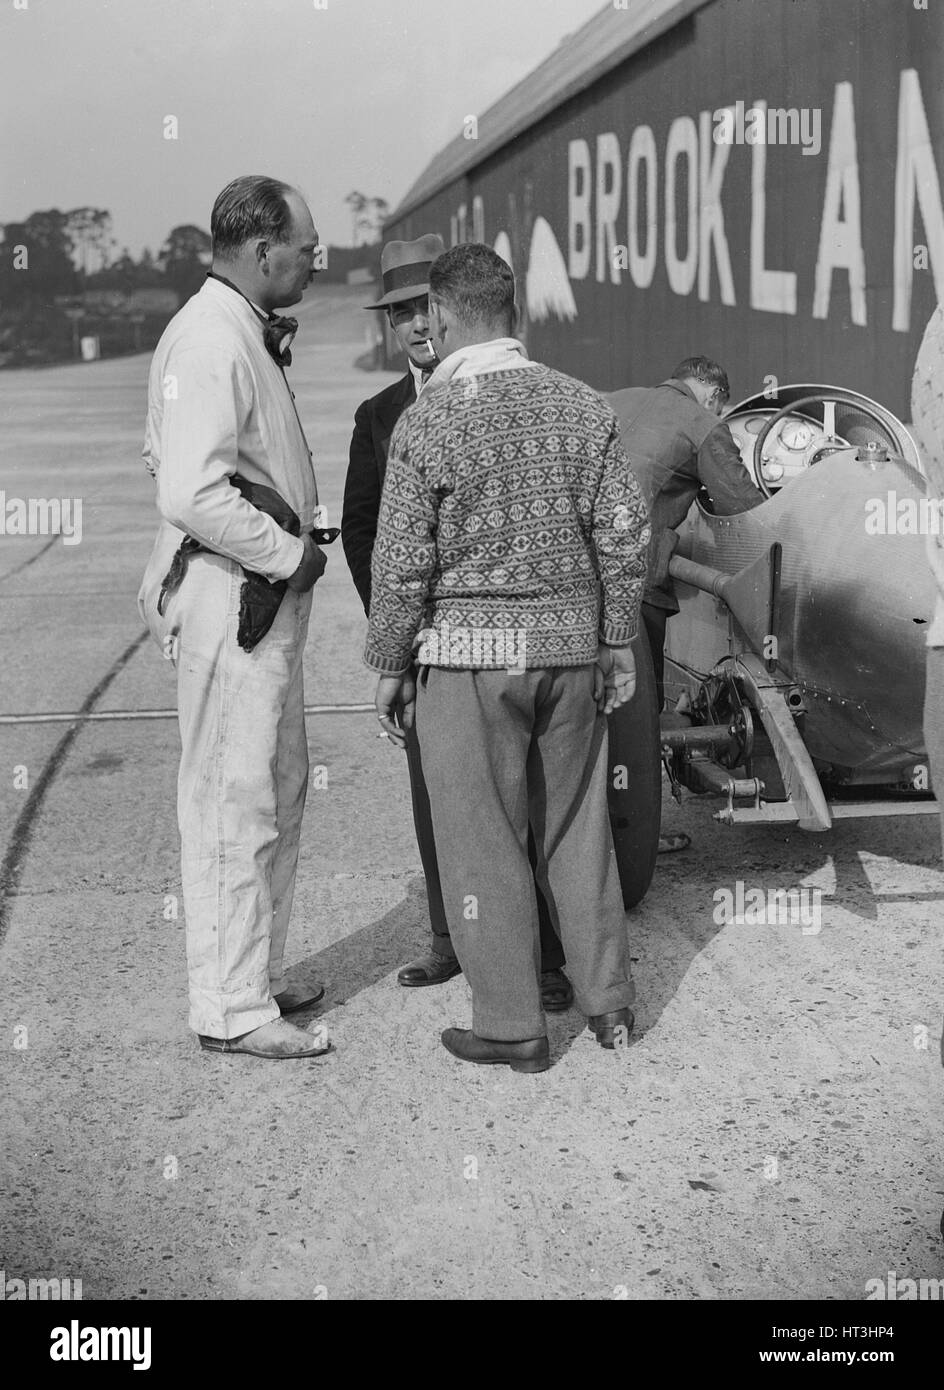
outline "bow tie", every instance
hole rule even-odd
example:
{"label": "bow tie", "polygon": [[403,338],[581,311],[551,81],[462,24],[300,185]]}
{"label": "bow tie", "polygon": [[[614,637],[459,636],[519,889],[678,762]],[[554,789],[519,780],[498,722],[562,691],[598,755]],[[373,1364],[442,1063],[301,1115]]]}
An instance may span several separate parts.
{"label": "bow tie", "polygon": [[279,316],[273,313],[266,315],[257,308],[233,282],[211,270],[207,274],[207,278],[212,278],[227,286],[245,300],[263,325],[263,338],[266,349],[278,365],[283,368],[292,364],[291,344],[298,329],[298,322],[295,318]]}
{"label": "bow tie", "polygon": [[280,367],[290,366],[292,362],[291,344],[298,329],[298,321],[293,318],[271,314],[265,323],[263,336],[266,348],[270,354]]}

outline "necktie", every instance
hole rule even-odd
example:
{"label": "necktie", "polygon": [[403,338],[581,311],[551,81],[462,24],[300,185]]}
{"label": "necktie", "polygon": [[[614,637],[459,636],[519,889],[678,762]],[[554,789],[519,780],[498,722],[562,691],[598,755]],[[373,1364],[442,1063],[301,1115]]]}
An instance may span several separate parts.
{"label": "necktie", "polygon": [[434,367],[425,367],[421,369],[421,385],[425,385],[432,375],[435,369]]}

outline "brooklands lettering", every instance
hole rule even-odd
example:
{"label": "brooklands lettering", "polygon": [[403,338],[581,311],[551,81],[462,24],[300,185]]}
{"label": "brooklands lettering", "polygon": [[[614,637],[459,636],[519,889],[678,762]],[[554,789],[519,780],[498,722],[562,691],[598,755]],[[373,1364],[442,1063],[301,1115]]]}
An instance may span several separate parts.
{"label": "brooklands lettering", "polygon": [[[748,109],[743,101],[673,118],[663,138],[647,123],[624,132],[600,131],[593,140],[572,138],[566,148],[568,227],[564,257],[566,278],[621,285],[627,275],[634,288],[649,289],[661,257],[671,291],[733,306],[745,298],[753,310],[796,316],[802,289],[811,294],[811,318],[828,319],[834,294],[857,327],[869,326],[866,285],[892,283],[891,329],[907,334],[911,326],[915,270],[931,271],[938,300],[944,301],[944,205],[918,72],[910,68],[900,71],[893,162],[880,190],[861,185],[853,83],[840,81],[822,106],[829,119],[825,179],[817,158],[802,161],[823,189],[813,284],[802,288],[794,268],[767,264],[767,180],[779,174],[785,146],[800,145],[804,155],[818,154],[821,140],[817,109],[784,108],[756,99]],[[868,209],[863,196],[892,204],[891,266],[866,266],[863,225]],[[475,194],[470,210],[464,201],[451,219],[452,241],[486,239],[487,213],[482,194]],[[747,158],[751,166],[748,208],[725,206],[724,181],[732,161]],[[745,286],[736,288],[727,225],[747,217]]]}

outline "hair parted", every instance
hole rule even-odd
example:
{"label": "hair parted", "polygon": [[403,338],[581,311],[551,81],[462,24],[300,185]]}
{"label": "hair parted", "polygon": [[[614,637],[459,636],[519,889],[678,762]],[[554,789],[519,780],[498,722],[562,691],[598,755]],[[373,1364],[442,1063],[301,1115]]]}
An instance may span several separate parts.
{"label": "hair parted", "polygon": [[726,400],[730,397],[729,381],[726,372],[719,364],[703,356],[686,358],[672,371],[672,377],[678,380],[693,379],[710,386],[717,388]]}
{"label": "hair parted", "polygon": [[514,327],[515,283],[513,271],[497,253],[483,243],[464,243],[448,249],[432,263],[429,274],[429,294],[443,302],[464,325],[502,326],[509,335]]}
{"label": "hair parted", "polygon": [[293,217],[285,196],[292,191],[290,186],[279,180],[263,175],[249,175],[235,178],[217,196],[211,213],[211,232],[213,256],[230,260],[250,239],[263,238],[275,244],[283,243],[289,239]]}

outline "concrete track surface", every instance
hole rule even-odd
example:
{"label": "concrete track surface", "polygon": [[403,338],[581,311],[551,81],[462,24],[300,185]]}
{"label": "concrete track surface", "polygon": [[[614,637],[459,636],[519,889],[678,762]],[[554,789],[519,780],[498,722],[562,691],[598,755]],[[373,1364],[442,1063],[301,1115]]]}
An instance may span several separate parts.
{"label": "concrete track surface", "polygon": [[[693,849],[661,860],[648,899],[626,918],[640,998],[638,1030],[628,1050],[604,1054],[574,1012],[548,1020],[554,1067],[538,1077],[460,1065],[439,1044],[441,1028],[471,1019],[464,978],[432,990],[399,989],[395,969],[425,944],[425,907],[402,755],[378,737],[371,714],[327,712],[308,717],[312,764],[328,770],[309,797],[289,958],[328,986],[322,1017],[336,1049],[319,1061],[278,1063],[204,1055],[187,1029],[174,800],[178,740],[173,718],[0,724],[0,816],[5,894],[0,945],[3,1133],[0,1262],[8,1277],[81,1277],[85,1298],[194,1299],[865,1299],[868,1279],[940,1277],[942,921],[941,839],[933,816],[848,822],[822,838],[780,828],[720,827],[707,800],[666,803],[665,826],[692,834]],[[171,710],[175,699],[172,669],[141,634],[134,598],[155,527],[153,485],[140,463],[147,357],[0,375],[3,487],[8,497],[83,497],[82,544],[19,535],[0,539],[0,714]],[[337,521],[354,407],[393,378],[354,368],[363,346],[362,291],[316,287],[305,306],[292,379],[316,455],[323,502]],[[365,623],[338,545],[317,590],[307,661],[307,701],[320,705],[369,703],[375,682],[360,664]],[[819,886],[823,927],[716,925],[713,893],[740,880],[749,888]]]}

